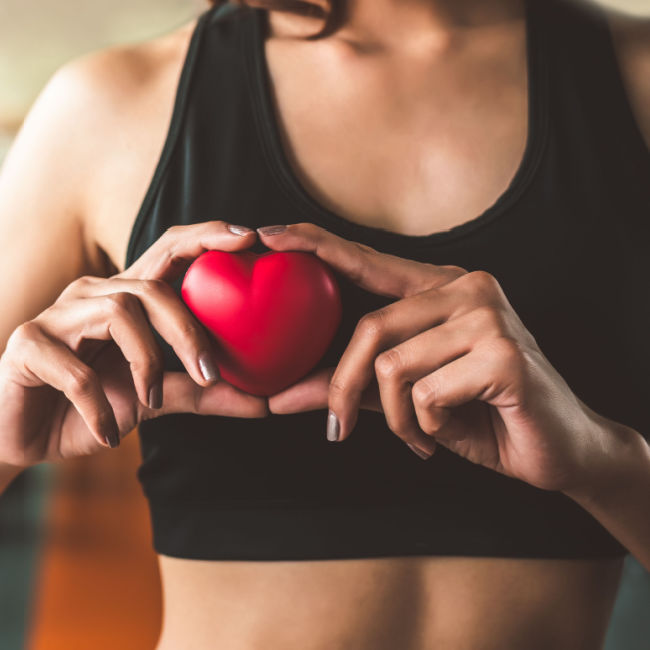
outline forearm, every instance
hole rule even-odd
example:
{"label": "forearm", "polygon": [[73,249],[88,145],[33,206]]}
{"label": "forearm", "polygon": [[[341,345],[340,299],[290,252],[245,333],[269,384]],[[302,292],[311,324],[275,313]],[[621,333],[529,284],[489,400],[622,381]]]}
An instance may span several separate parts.
{"label": "forearm", "polygon": [[610,423],[607,438],[608,442],[603,449],[606,457],[599,475],[579,488],[565,491],[567,495],[589,512],[627,548],[646,569],[650,570],[650,446],[639,433],[627,427]]}
{"label": "forearm", "polygon": [[0,495],[4,492],[9,485],[21,472],[22,468],[10,465],[4,463],[0,463]]}

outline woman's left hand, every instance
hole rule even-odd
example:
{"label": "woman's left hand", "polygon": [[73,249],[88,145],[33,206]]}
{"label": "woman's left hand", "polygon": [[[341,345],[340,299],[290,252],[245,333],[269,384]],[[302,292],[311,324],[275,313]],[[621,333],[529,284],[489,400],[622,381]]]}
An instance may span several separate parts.
{"label": "woman's left hand", "polygon": [[[259,228],[262,243],[275,251],[298,250],[311,252],[365,290],[398,300],[361,318],[337,367],[316,372],[268,399],[271,413],[290,413],[327,407],[338,419],[338,441],[347,438],[355,425],[360,407],[383,411],[389,428],[423,457],[432,454],[438,442],[466,459],[544,489],[565,490],[580,485],[597,467],[608,422],[581,402],[541,352],[534,339],[510,305],[496,278],[486,272],[422,263],[379,252],[371,247],[341,238],[312,223],[297,223],[276,234],[267,235]],[[336,422],[328,415],[328,439],[335,439]]]}

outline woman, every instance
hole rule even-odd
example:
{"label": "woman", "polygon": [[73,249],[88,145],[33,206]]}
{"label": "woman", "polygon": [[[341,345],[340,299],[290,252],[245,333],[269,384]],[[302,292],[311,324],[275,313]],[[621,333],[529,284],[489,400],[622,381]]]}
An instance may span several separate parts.
{"label": "woman", "polygon": [[[334,7],[270,1],[214,8],[190,25],[151,42],[94,54],[61,69],[36,103],[4,167],[0,194],[3,277],[12,278],[3,288],[0,431],[3,485],[29,464],[113,448],[138,422],[144,459],[139,476],[149,500],[164,590],[165,614],[159,650],[182,648],[275,649],[600,648],[627,550],[650,568],[650,459],[647,406],[650,317],[643,259],[647,255],[650,155],[649,25],[565,1],[352,0]],[[329,350],[310,375],[275,396],[250,396],[220,380],[211,341],[177,296],[184,267],[205,249],[238,251],[309,250],[335,269],[343,297],[343,321]]]}

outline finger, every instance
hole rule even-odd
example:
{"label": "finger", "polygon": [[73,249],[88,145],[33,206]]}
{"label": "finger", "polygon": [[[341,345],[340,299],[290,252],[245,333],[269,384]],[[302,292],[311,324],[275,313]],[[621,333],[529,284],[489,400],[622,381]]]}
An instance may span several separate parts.
{"label": "finger", "polygon": [[407,382],[395,382],[388,388],[383,377],[379,377],[378,382],[381,399],[388,428],[399,437],[415,451],[420,450],[420,457],[427,457],[433,454],[436,448],[436,443],[434,439],[426,434],[420,427],[415,412],[411,396],[411,384]]}
{"label": "finger", "polygon": [[[525,352],[514,339],[498,338],[480,342],[467,354],[443,366],[434,372],[419,379],[413,386],[413,397],[419,422],[421,410],[432,407],[454,408],[475,400],[480,400],[500,408],[516,407],[520,405],[526,359]],[[426,427],[426,420],[419,424]]]}
{"label": "finger", "polygon": [[24,378],[27,386],[48,385],[62,392],[73,405],[98,443],[103,446],[115,447],[119,445],[120,437],[115,415],[96,373],[73,354],[71,350],[61,343],[51,339],[35,323],[31,322],[21,326],[12,337],[9,357],[13,366]]}
{"label": "finger", "polygon": [[[434,406],[432,410],[439,410],[444,412],[446,416],[436,423],[437,428],[433,435],[437,443],[445,446],[456,453],[466,456],[463,452],[463,444],[466,451],[468,442],[479,443],[493,435],[493,430],[487,405],[475,399],[452,409],[440,409]],[[426,422],[430,409],[423,411],[418,410],[417,415],[419,421]]]}
{"label": "finger", "polygon": [[[465,273],[444,285],[427,289],[419,293],[402,299],[366,315],[360,320],[332,379],[330,407],[338,418],[340,430],[339,439],[345,439],[353,427],[357,417],[359,394],[376,373],[376,360],[379,355],[393,346],[412,337],[416,343],[415,348],[409,356],[417,363],[418,370],[423,374],[430,372],[432,368],[426,368],[427,357],[421,354],[423,337],[414,337],[446,322],[456,323],[446,330],[448,338],[459,333],[468,341],[471,335],[509,334],[517,328],[508,322],[508,313],[514,314],[507,303],[497,282],[491,275],[481,272]],[[403,406],[404,417],[398,420],[405,423],[407,406]],[[421,375],[413,375],[409,380],[416,381]],[[404,387],[399,387],[398,393],[404,393]],[[446,346],[449,351],[455,348]],[[391,372],[390,364],[386,364]]]}
{"label": "finger", "polygon": [[480,307],[418,334],[384,351],[375,358],[374,367],[378,381],[383,407],[392,430],[403,439],[416,425],[417,430],[433,437],[448,420],[450,414],[448,409],[428,404],[426,409],[422,409],[420,419],[416,418],[413,400],[422,393],[421,387],[414,393],[412,388],[415,382],[469,352],[481,342],[502,337],[506,328],[499,313],[485,307]]}
{"label": "finger", "polygon": [[219,415],[233,417],[262,418],[269,414],[267,403],[265,398],[252,395],[240,390],[226,382],[220,382],[214,385],[206,387],[199,386],[184,373],[180,372],[165,372],[163,376],[163,394],[162,405],[160,409],[143,409],[140,419],[145,420],[167,414],[180,413],[192,413],[200,415]]}
{"label": "finger", "polygon": [[83,341],[91,340],[114,341],[129,364],[136,392],[141,403],[145,406],[154,407],[161,399],[163,360],[161,350],[153,335],[150,324],[137,297],[129,293],[114,293],[109,295],[82,299],[63,306],[56,304],[41,315],[37,320],[45,332],[52,338],[62,341],[77,354]]}
{"label": "finger", "polygon": [[[360,396],[370,382],[382,372],[385,389],[382,395],[383,410],[393,410],[393,406],[387,407],[386,398],[391,405],[398,404],[405,392],[404,382],[416,380],[433,369],[432,362],[450,360],[448,353],[458,354],[467,350],[458,348],[469,344],[473,336],[486,335],[495,330],[500,321],[497,315],[492,316],[484,306],[474,310],[471,315],[464,310],[470,310],[471,304],[460,291],[453,289],[453,282],[438,288],[433,288],[398,301],[364,316],[359,322],[340,360],[332,379],[329,406],[339,420],[339,440],[345,439],[353,429],[359,408]],[[409,401],[401,406],[403,417],[397,417],[393,422],[411,423],[403,432],[408,438],[415,431],[420,439],[419,429],[412,423],[413,416]],[[458,314],[457,319],[446,322],[453,324],[444,325],[445,320]],[[433,350],[425,354],[432,346]]]}
{"label": "finger", "polygon": [[455,319],[425,332],[381,353],[376,359],[374,364],[383,408],[389,428],[408,444],[414,445],[427,453],[435,452],[435,443],[432,437],[449,419],[449,410],[428,404],[426,409],[422,409],[418,418],[413,390],[414,382],[471,348],[471,339],[467,332],[457,327]]}
{"label": "finger", "polygon": [[257,239],[256,231],[242,226],[236,226],[245,234],[238,234],[230,230],[228,222],[218,220],[189,225],[171,227],[130,266],[117,276],[132,279],[155,279],[171,282],[183,272],[196,257],[208,250],[238,251],[250,247]]}
{"label": "finger", "polygon": [[286,225],[286,229],[275,234],[265,234],[264,228],[256,229],[263,243],[270,248],[277,251],[296,250],[311,252],[363,289],[379,295],[401,298],[417,293],[431,287],[444,285],[467,272],[459,267],[437,265],[419,262],[380,252],[366,245],[342,238],[312,223],[296,223]]}
{"label": "finger", "polygon": [[[335,369],[330,367],[315,372],[273,396],[268,397],[269,410],[276,414],[287,414],[328,408],[328,398],[330,382]],[[360,408],[378,412],[382,412],[377,383],[373,382],[362,392]]]}
{"label": "finger", "polygon": [[134,280],[114,277],[99,283],[91,283],[86,290],[87,294],[95,296],[121,294],[132,294],[139,302],[149,322],[166,342],[171,346],[193,380],[197,383],[204,386],[210,385],[219,379],[219,375],[212,342],[204,329],[170,286],[162,280]]}

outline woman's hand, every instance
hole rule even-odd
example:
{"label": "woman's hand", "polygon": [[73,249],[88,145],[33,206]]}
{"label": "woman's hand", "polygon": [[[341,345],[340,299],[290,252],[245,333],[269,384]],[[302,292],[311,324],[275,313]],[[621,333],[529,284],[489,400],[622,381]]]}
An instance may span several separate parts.
{"label": "woman's hand", "polygon": [[[22,468],[39,462],[92,453],[105,446],[113,447],[140,421],[168,413],[187,412],[244,417],[265,417],[268,413],[267,400],[242,392],[226,382],[219,382],[210,338],[169,285],[203,251],[213,249],[234,251],[249,247],[257,239],[254,231],[236,235],[222,220],[171,228],[128,269],[110,278],[82,277],[70,284],[52,306],[13,332],[0,359],[0,462]],[[151,331],[152,326],[172,347],[188,372],[163,372],[162,353]]]}
{"label": "woman's hand", "polygon": [[608,435],[605,421],[580,401],[545,357],[509,303],[496,279],[486,272],[422,263],[379,252],[371,248],[339,237],[311,223],[297,223],[271,236],[257,229],[264,244],[274,250],[299,250],[312,252],[365,290],[398,300],[361,318],[337,368],[319,371],[268,399],[272,413],[285,413],[329,407],[328,439],[347,439],[356,423],[359,408],[382,410],[392,431],[425,457],[433,452],[437,442],[471,461],[545,489],[565,490],[585,479],[585,472],[595,470],[604,436]]}

